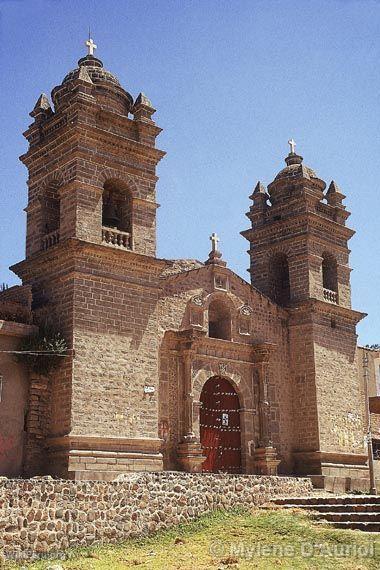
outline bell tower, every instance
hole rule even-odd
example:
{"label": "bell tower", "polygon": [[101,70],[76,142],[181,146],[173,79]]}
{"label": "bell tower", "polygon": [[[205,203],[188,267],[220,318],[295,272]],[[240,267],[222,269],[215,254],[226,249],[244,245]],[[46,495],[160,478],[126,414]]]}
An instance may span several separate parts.
{"label": "bell tower", "polygon": [[250,271],[252,285],[281,305],[291,306],[311,298],[329,301],[349,308],[351,304],[349,256],[348,240],[356,233],[345,225],[349,214],[343,203],[344,196],[333,180],[325,194],[326,183],[319,179],[313,170],[303,164],[303,158],[294,152],[295,143],[291,139],[291,151],[285,160],[287,166],[278,173],[267,189],[259,182],[251,196],[253,203],[247,215],[251,222],[251,228],[241,233],[250,243]]}
{"label": "bell tower", "polygon": [[[42,93],[31,113],[33,121],[25,133],[29,148],[21,158],[28,170],[28,189],[26,259],[12,268],[24,283],[32,286],[34,321],[38,324],[49,318],[64,336],[69,346],[69,353],[52,377],[32,379],[31,393],[45,382],[43,407],[32,397],[30,415],[33,424],[27,435],[25,471],[29,475],[45,473],[74,478],[103,478],[119,458],[125,469],[158,470],[163,466],[157,429],[157,397],[144,398],[144,385],[149,385],[154,395],[157,374],[158,348],[157,322],[154,313],[159,292],[159,275],[166,262],[156,259],[156,166],[165,153],[156,148],[155,139],[161,131],[152,118],[155,111],[149,99],[141,92],[135,100],[94,54],[95,44],[90,38],[86,43],[88,53],[51,93],[51,100]],[[102,458],[96,473],[93,463]]]}
{"label": "bell tower", "polygon": [[29,170],[29,192],[27,212],[27,258],[61,242],[73,238],[104,245],[113,245],[154,257],[156,249],[156,226],[155,167],[164,154],[155,148],[155,139],[161,131],[151,118],[155,111],[147,97],[141,93],[135,101],[129,93],[122,88],[117,78],[103,67],[103,63],[93,55],[95,44],[90,44],[88,55],[79,60],[77,68],[67,74],[62,83],[52,90],[53,107],[44,93],[40,96],[31,114],[34,121],[25,133],[29,146],[28,152],[20,158]]}
{"label": "bell tower", "polygon": [[286,166],[265,189],[262,183],[257,184],[251,197],[253,203],[247,215],[251,223],[251,228],[241,233],[249,242],[251,284],[287,310],[289,327],[289,350],[292,374],[294,433],[293,457],[295,473],[314,475],[318,484],[327,486],[332,477],[339,476],[339,465],[345,464],[352,473],[352,477],[367,477],[366,457],[363,446],[364,426],[362,390],[357,378],[356,357],[356,325],[365,315],[351,309],[350,275],[348,242],[355,232],[345,225],[349,214],[343,203],[345,197],[335,182],[331,182],[326,192],[326,185],[295,151],[295,143],[291,139],[289,153],[285,160]]}

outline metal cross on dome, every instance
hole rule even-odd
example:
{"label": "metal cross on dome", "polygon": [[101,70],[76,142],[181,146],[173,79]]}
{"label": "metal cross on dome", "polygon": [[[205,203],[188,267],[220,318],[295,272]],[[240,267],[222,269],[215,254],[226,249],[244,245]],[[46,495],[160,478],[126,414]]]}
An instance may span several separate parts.
{"label": "metal cross on dome", "polygon": [[97,45],[96,45],[91,37],[89,37],[87,41],[86,39],[85,45],[87,46],[88,50],[88,55],[94,56],[94,50],[97,49]]}
{"label": "metal cross on dome", "polygon": [[288,139],[288,143],[290,147],[290,152],[291,154],[295,154],[295,149],[296,143],[293,138],[289,140]]}
{"label": "metal cross on dome", "polygon": [[212,251],[214,252],[218,251],[218,243],[220,240],[220,239],[216,233],[212,233],[209,239],[211,239],[210,240],[212,244]]}

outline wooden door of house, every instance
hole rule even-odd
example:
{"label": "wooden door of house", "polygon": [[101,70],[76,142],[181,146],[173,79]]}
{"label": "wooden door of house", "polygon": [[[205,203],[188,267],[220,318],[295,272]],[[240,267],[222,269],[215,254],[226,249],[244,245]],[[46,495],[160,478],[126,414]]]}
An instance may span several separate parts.
{"label": "wooden door of house", "polygon": [[207,457],[202,466],[202,472],[212,472],[241,473],[241,438],[240,415],[240,404],[238,395],[234,387],[227,379],[217,376],[209,379],[205,384],[201,393],[200,424],[200,434],[201,444]]}

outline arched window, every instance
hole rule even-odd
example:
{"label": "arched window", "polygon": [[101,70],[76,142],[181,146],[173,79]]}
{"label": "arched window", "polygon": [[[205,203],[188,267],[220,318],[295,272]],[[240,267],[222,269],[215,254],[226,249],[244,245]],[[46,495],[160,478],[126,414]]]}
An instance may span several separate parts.
{"label": "arched window", "polygon": [[[322,279],[325,299],[336,302],[337,302],[337,296],[334,296],[334,299],[330,298],[328,292],[333,292],[337,294],[338,292],[337,264],[337,262],[334,256],[328,253],[324,252],[322,255]],[[327,299],[327,295],[329,298]]]}
{"label": "arched window", "polygon": [[59,184],[57,183],[52,183],[44,189],[40,199],[41,213],[40,224],[41,222],[41,228],[42,248],[47,249],[59,242],[60,213]]}
{"label": "arched window", "polygon": [[132,243],[132,196],[130,192],[120,181],[111,180],[104,184],[102,212],[103,241],[114,244],[130,248]]}
{"label": "arched window", "polygon": [[286,254],[282,253],[274,254],[270,259],[269,266],[270,294],[274,301],[280,305],[287,305],[290,301],[290,289],[289,266]]}
{"label": "arched window", "polygon": [[231,316],[230,311],[228,307],[225,303],[220,300],[215,300],[210,303],[208,311],[209,323],[209,337],[221,339],[226,340],[231,340]]}

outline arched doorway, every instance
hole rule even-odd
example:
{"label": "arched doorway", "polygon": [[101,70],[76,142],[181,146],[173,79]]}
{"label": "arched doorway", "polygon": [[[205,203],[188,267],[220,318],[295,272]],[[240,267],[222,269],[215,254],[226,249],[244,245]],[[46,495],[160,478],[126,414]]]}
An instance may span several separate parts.
{"label": "arched doorway", "polygon": [[214,472],[241,473],[241,442],[240,409],[239,397],[231,382],[224,378],[216,376],[207,380],[202,390],[200,398],[201,403],[200,414],[200,437],[201,443],[207,458],[202,465],[202,472]]}

